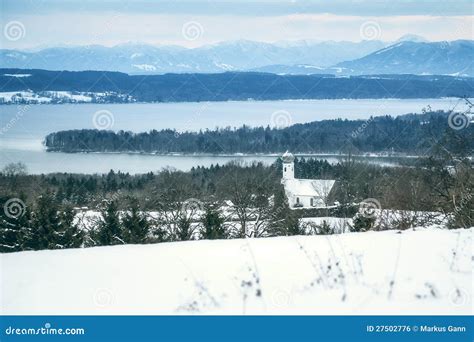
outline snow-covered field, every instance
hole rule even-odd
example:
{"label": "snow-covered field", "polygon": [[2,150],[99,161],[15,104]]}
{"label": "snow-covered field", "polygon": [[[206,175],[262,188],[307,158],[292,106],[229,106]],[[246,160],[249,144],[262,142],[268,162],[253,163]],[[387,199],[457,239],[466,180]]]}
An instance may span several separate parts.
{"label": "snow-covered field", "polygon": [[[133,98],[131,96],[112,92],[99,93],[95,92],[74,92],[74,93],[67,91],[48,91],[36,92],[29,90],[23,90],[25,91],[0,92],[0,104],[13,104],[17,103],[22,104],[37,104],[60,103],[82,103],[101,102],[105,101],[107,97],[112,96],[118,97],[125,101],[133,102]],[[21,77],[27,77],[26,75]]]}
{"label": "snow-covered field", "polygon": [[472,237],[474,229],[449,230],[432,228],[419,228],[414,230],[353,233],[325,236],[304,236],[233,240],[198,241],[167,243],[151,245],[134,245],[80,249],[14,253],[1,255],[1,314],[272,314],[472,314]]}

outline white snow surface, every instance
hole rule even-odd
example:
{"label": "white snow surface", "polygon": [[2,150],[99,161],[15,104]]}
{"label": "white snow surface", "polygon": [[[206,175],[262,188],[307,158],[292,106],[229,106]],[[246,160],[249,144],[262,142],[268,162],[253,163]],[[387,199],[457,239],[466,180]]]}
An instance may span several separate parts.
{"label": "white snow surface", "polygon": [[91,96],[85,95],[84,93],[74,94],[70,93],[72,92],[64,91],[48,91],[44,93],[48,95],[49,96],[59,98],[65,98],[74,100],[80,102],[91,102],[92,99]]}
{"label": "white snow surface", "polygon": [[36,101],[39,103],[48,103],[52,100],[51,99],[43,96],[41,96],[31,91],[27,90],[27,91],[2,92],[0,92],[0,102],[8,103],[13,102],[14,104],[17,100],[32,101]]}
{"label": "white snow surface", "polygon": [[26,77],[30,77],[32,75],[30,74],[3,74],[3,76],[12,77],[22,78]]}
{"label": "white snow surface", "polygon": [[23,90],[25,91],[0,92],[0,103],[4,103],[8,104],[15,103],[34,103],[32,104],[41,103],[52,103],[54,101],[74,103],[85,103],[92,102],[93,96],[99,99],[114,94],[126,99],[131,97],[126,95],[113,93],[114,92],[103,93],[95,92],[74,92],[74,93],[67,91],[45,91],[37,93],[31,90]]}
{"label": "white snow surface", "polygon": [[309,314],[325,315],[342,314],[460,315],[472,314],[472,237],[474,228],[454,230],[431,228],[418,228],[402,231],[352,233],[324,236],[305,236],[164,243],[149,245],[132,245],[78,249],[13,253],[0,255],[1,277],[0,314],[14,315],[33,314],[55,315],[92,314]]}
{"label": "white snow surface", "polygon": [[324,197],[328,195],[332,188],[336,180],[309,179],[286,179],[284,182],[286,192],[292,195],[299,196]]}
{"label": "white snow surface", "polygon": [[137,68],[144,71],[156,71],[156,67],[154,65],[146,64],[132,64],[132,67]]}

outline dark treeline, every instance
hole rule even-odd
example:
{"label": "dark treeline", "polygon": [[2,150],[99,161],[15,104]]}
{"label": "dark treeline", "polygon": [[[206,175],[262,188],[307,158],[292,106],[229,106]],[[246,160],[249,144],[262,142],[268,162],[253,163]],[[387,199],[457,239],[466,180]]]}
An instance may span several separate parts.
{"label": "dark treeline", "polygon": [[180,133],[173,130],[152,130],[146,133],[118,132],[99,130],[74,130],[62,131],[50,134],[45,139],[45,145],[49,151],[75,152],[117,152],[182,153],[279,153],[289,150],[295,153],[318,153],[322,152],[339,153],[386,152],[401,152],[423,155],[443,136],[449,136],[444,143],[447,149],[462,150],[470,154],[474,149],[474,124],[456,132],[448,126],[448,113],[437,112],[417,115],[407,115],[394,118],[389,116],[371,118],[365,121],[359,120],[327,120],[293,125],[282,129],[266,127],[251,128],[246,126],[236,129],[230,128]]}
{"label": "dark treeline", "polygon": [[[29,89],[35,91],[115,92],[119,94],[132,96],[135,100],[145,102],[185,102],[242,100],[317,99],[362,98],[428,98],[474,96],[474,78],[438,76],[395,75],[336,77],[332,75],[279,75],[263,73],[241,72],[229,72],[213,74],[175,74],[153,75],[129,75],[117,72],[85,71],[80,72],[12,69],[0,69],[0,88],[4,91],[17,91]],[[2,74],[31,73],[30,77],[22,78],[6,77]],[[123,101],[120,96],[117,101]]]}

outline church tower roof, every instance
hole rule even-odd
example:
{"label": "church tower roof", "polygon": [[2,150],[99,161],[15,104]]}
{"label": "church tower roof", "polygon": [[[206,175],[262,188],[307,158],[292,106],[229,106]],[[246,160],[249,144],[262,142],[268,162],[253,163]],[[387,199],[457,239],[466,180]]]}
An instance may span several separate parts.
{"label": "church tower roof", "polygon": [[282,156],[282,161],[285,163],[293,163],[295,159],[294,155],[288,151],[286,151]]}

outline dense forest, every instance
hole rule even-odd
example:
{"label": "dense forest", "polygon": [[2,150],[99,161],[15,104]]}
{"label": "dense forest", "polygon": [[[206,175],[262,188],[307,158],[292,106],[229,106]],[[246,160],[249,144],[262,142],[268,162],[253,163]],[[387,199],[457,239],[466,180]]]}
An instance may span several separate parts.
{"label": "dense forest", "polygon": [[464,129],[456,131],[449,127],[448,113],[434,112],[416,115],[373,117],[367,120],[328,120],[294,125],[284,128],[259,127],[255,128],[244,126],[237,129],[227,128],[194,132],[184,132],[180,133],[170,129],[158,131],[154,130],[144,133],[135,133],[123,131],[87,130],[69,130],[49,134],[45,139],[45,145],[48,151],[75,152],[136,152],[159,153],[208,153],[212,154],[255,153],[281,153],[287,150],[297,153],[350,153],[355,154],[369,152],[399,152],[423,155],[442,137],[447,148],[462,151],[470,155],[474,149],[474,125],[468,126]]}
{"label": "dense forest", "polygon": [[[78,72],[17,69],[0,69],[0,90],[7,91],[31,90],[35,92],[52,91],[93,92],[101,93],[112,92],[119,94],[114,101],[123,102],[124,95],[131,96],[134,100],[144,102],[160,102],[250,100],[309,99],[372,98],[429,98],[474,96],[474,78],[442,76],[385,75],[338,77],[332,75],[280,75],[265,73],[239,72],[229,72],[214,74],[175,74],[153,75],[129,75],[117,72],[84,71]],[[8,77],[4,74],[30,74],[28,77]]]}

